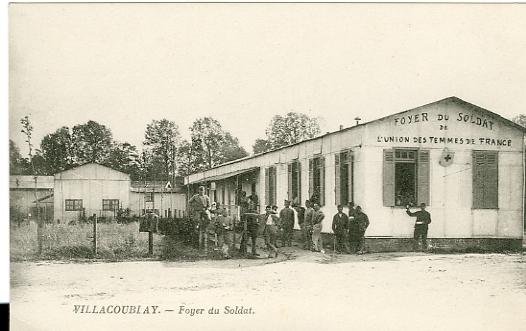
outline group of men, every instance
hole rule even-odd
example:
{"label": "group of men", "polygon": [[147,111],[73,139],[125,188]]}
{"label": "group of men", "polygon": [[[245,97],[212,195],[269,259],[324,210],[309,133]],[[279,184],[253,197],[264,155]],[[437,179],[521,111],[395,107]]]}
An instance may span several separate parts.
{"label": "group of men", "polygon": [[365,232],[370,224],[368,217],[362,210],[361,206],[354,207],[354,203],[348,203],[349,210],[348,215],[343,212],[343,206],[338,204],[337,209],[338,212],[333,216],[332,229],[335,235],[335,251],[339,253],[352,253],[363,254],[365,241]]}
{"label": "group of men", "polygon": [[[325,253],[321,232],[325,216],[319,203],[308,200],[305,201],[305,207],[300,206],[296,199],[292,203],[286,199],[284,207],[278,213],[278,207],[274,205],[268,205],[265,209],[265,214],[259,214],[255,207],[257,200],[245,196],[240,199],[241,207],[241,233],[240,254],[247,254],[247,244],[250,239],[253,257],[259,255],[256,251],[256,242],[258,234],[262,232],[268,249],[268,257],[276,257],[278,253],[278,239],[281,239],[281,247],[291,247],[294,224],[298,224],[301,229],[304,249]],[[189,200],[189,204],[192,216],[197,222],[200,229],[200,243],[204,243],[205,251],[209,227],[212,225],[222,247],[222,253],[225,258],[230,258],[230,249],[233,242],[234,221],[225,208],[221,208],[215,203],[211,204],[204,187],[200,187],[199,192]],[[334,245],[335,251],[341,253],[351,253],[364,254],[365,233],[370,223],[369,219],[360,206],[355,206],[351,201],[348,205],[348,213],[344,213],[342,204],[337,206],[337,213],[333,216],[332,225],[335,240]],[[421,210],[413,213],[407,207],[407,215],[417,217],[415,225],[414,240],[416,250],[420,238],[422,240],[422,247],[427,247],[427,234],[428,224],[432,222],[430,215],[425,209],[425,204],[421,204]]]}

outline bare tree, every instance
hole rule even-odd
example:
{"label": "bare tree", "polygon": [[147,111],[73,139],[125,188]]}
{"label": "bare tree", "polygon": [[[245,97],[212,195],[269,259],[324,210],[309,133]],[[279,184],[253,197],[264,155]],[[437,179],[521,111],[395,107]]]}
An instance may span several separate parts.
{"label": "bare tree", "polygon": [[29,160],[34,178],[34,194],[36,207],[37,229],[38,249],[38,253],[41,254],[42,252],[42,229],[43,225],[39,213],[40,211],[37,191],[38,179],[33,161],[32,148],[31,138],[32,136],[33,127],[30,122],[28,115],[21,119],[22,128],[21,132],[25,134],[27,138],[26,142],[28,143],[29,151]]}

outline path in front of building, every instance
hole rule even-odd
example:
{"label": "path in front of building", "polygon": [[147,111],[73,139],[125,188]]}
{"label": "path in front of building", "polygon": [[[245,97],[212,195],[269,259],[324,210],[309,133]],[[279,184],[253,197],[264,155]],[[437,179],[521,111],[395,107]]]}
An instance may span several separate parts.
{"label": "path in front of building", "polygon": [[[314,253],[292,248],[282,248],[278,259],[238,259],[214,261],[178,262],[157,261],[72,263],[68,262],[19,262],[11,264],[11,306],[12,330],[90,330],[323,330],[524,330],[526,325],[526,257],[521,254],[460,254],[441,255],[418,253],[390,253],[358,255],[338,255]],[[115,314],[117,305],[129,312],[132,306],[141,313]],[[106,313],[100,313],[103,306]]]}

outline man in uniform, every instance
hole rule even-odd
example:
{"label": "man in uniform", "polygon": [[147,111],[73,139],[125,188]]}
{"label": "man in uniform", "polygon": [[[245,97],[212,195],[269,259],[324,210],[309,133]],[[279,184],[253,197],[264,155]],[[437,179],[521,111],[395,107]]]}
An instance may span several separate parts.
{"label": "man in uniform", "polygon": [[364,212],[363,214],[361,207],[357,205],[354,215],[355,221],[357,225],[357,232],[356,236],[357,242],[357,250],[358,254],[363,254],[364,250],[365,242],[365,232],[368,227],[370,223],[368,217]]}
{"label": "man in uniform", "polygon": [[305,228],[304,230],[305,224],[304,225],[305,219],[305,212],[306,212],[305,208],[299,205],[299,201],[296,197],[293,202],[292,206],[296,213],[297,220],[300,227],[300,232],[303,240],[306,240],[305,233]]}
{"label": "man in uniform", "polygon": [[411,212],[408,204],[406,207],[406,213],[412,217],[416,217],[416,220],[414,228],[414,236],[413,249],[414,251],[418,250],[419,243],[419,239],[422,238],[422,251],[427,250],[427,240],[428,226],[431,222],[431,218],[430,213],[425,210],[426,206],[426,203],[420,203],[420,210],[415,212]]}
{"label": "man in uniform", "polygon": [[285,247],[285,246],[292,247],[292,238],[294,223],[294,211],[290,207],[290,201],[285,200],[285,207],[281,210],[279,214],[282,230],[282,246]]}
{"label": "man in uniform", "polygon": [[241,215],[241,221],[244,227],[244,222],[247,222],[246,229],[247,230],[243,229],[241,242],[240,245],[240,254],[244,256],[247,252],[247,245],[249,237],[251,241],[251,250],[254,257],[260,255],[256,251],[256,245],[257,237],[259,229],[259,219],[260,215],[255,212],[256,211],[250,211]]}
{"label": "man in uniform", "polygon": [[358,225],[355,218],[356,211],[354,207],[354,203],[349,201],[348,207],[349,211],[348,216],[348,223],[347,228],[348,244],[350,253],[358,253],[359,236],[359,232]]}
{"label": "man in uniform", "polygon": [[346,247],[347,246],[346,242],[348,217],[343,211],[343,206],[338,204],[337,209],[338,212],[334,215],[332,225],[332,229],[334,233],[336,242],[335,248],[336,252],[341,253],[347,250]]}
{"label": "man in uniform", "polygon": [[199,193],[193,196],[188,202],[190,211],[192,215],[194,222],[197,222],[199,229],[199,245],[204,244],[206,250],[207,246],[207,242],[208,238],[207,229],[211,219],[209,209],[211,206],[210,199],[205,193],[205,187],[201,186],[199,188]]}
{"label": "man in uniform", "polygon": [[313,218],[314,210],[312,207],[312,204],[310,200],[306,200],[305,203],[306,208],[304,221],[303,226],[304,234],[303,232],[305,242],[304,249],[309,250],[313,249],[312,248],[312,227],[313,223],[312,222]]}
{"label": "man in uniform", "polygon": [[312,232],[313,250],[318,252],[325,253],[323,247],[323,243],[321,234],[322,226],[322,222],[325,217],[324,213],[322,212],[318,203],[314,203],[314,211],[312,219],[313,227]]}
{"label": "man in uniform", "polygon": [[268,251],[268,257],[270,258],[278,256],[277,246],[276,248],[275,244],[278,231],[278,216],[272,210],[272,208],[269,204],[265,209],[264,222],[265,226],[264,231],[265,244],[267,245]]}
{"label": "man in uniform", "polygon": [[218,238],[222,248],[223,258],[229,259],[230,257],[229,250],[232,243],[232,239],[233,235],[232,232],[233,226],[233,222],[232,217],[228,216],[227,212],[224,208],[216,218],[217,226]]}

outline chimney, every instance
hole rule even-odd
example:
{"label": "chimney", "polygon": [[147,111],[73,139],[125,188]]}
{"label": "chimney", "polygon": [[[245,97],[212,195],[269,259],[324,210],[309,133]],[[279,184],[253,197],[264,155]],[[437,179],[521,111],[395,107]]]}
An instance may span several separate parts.
{"label": "chimney", "polygon": [[359,121],[362,119],[360,117],[356,117],[355,119],[356,121],[356,125],[359,125]]}
{"label": "chimney", "polygon": [[340,125],[339,128],[339,130],[343,130],[343,125]]}

